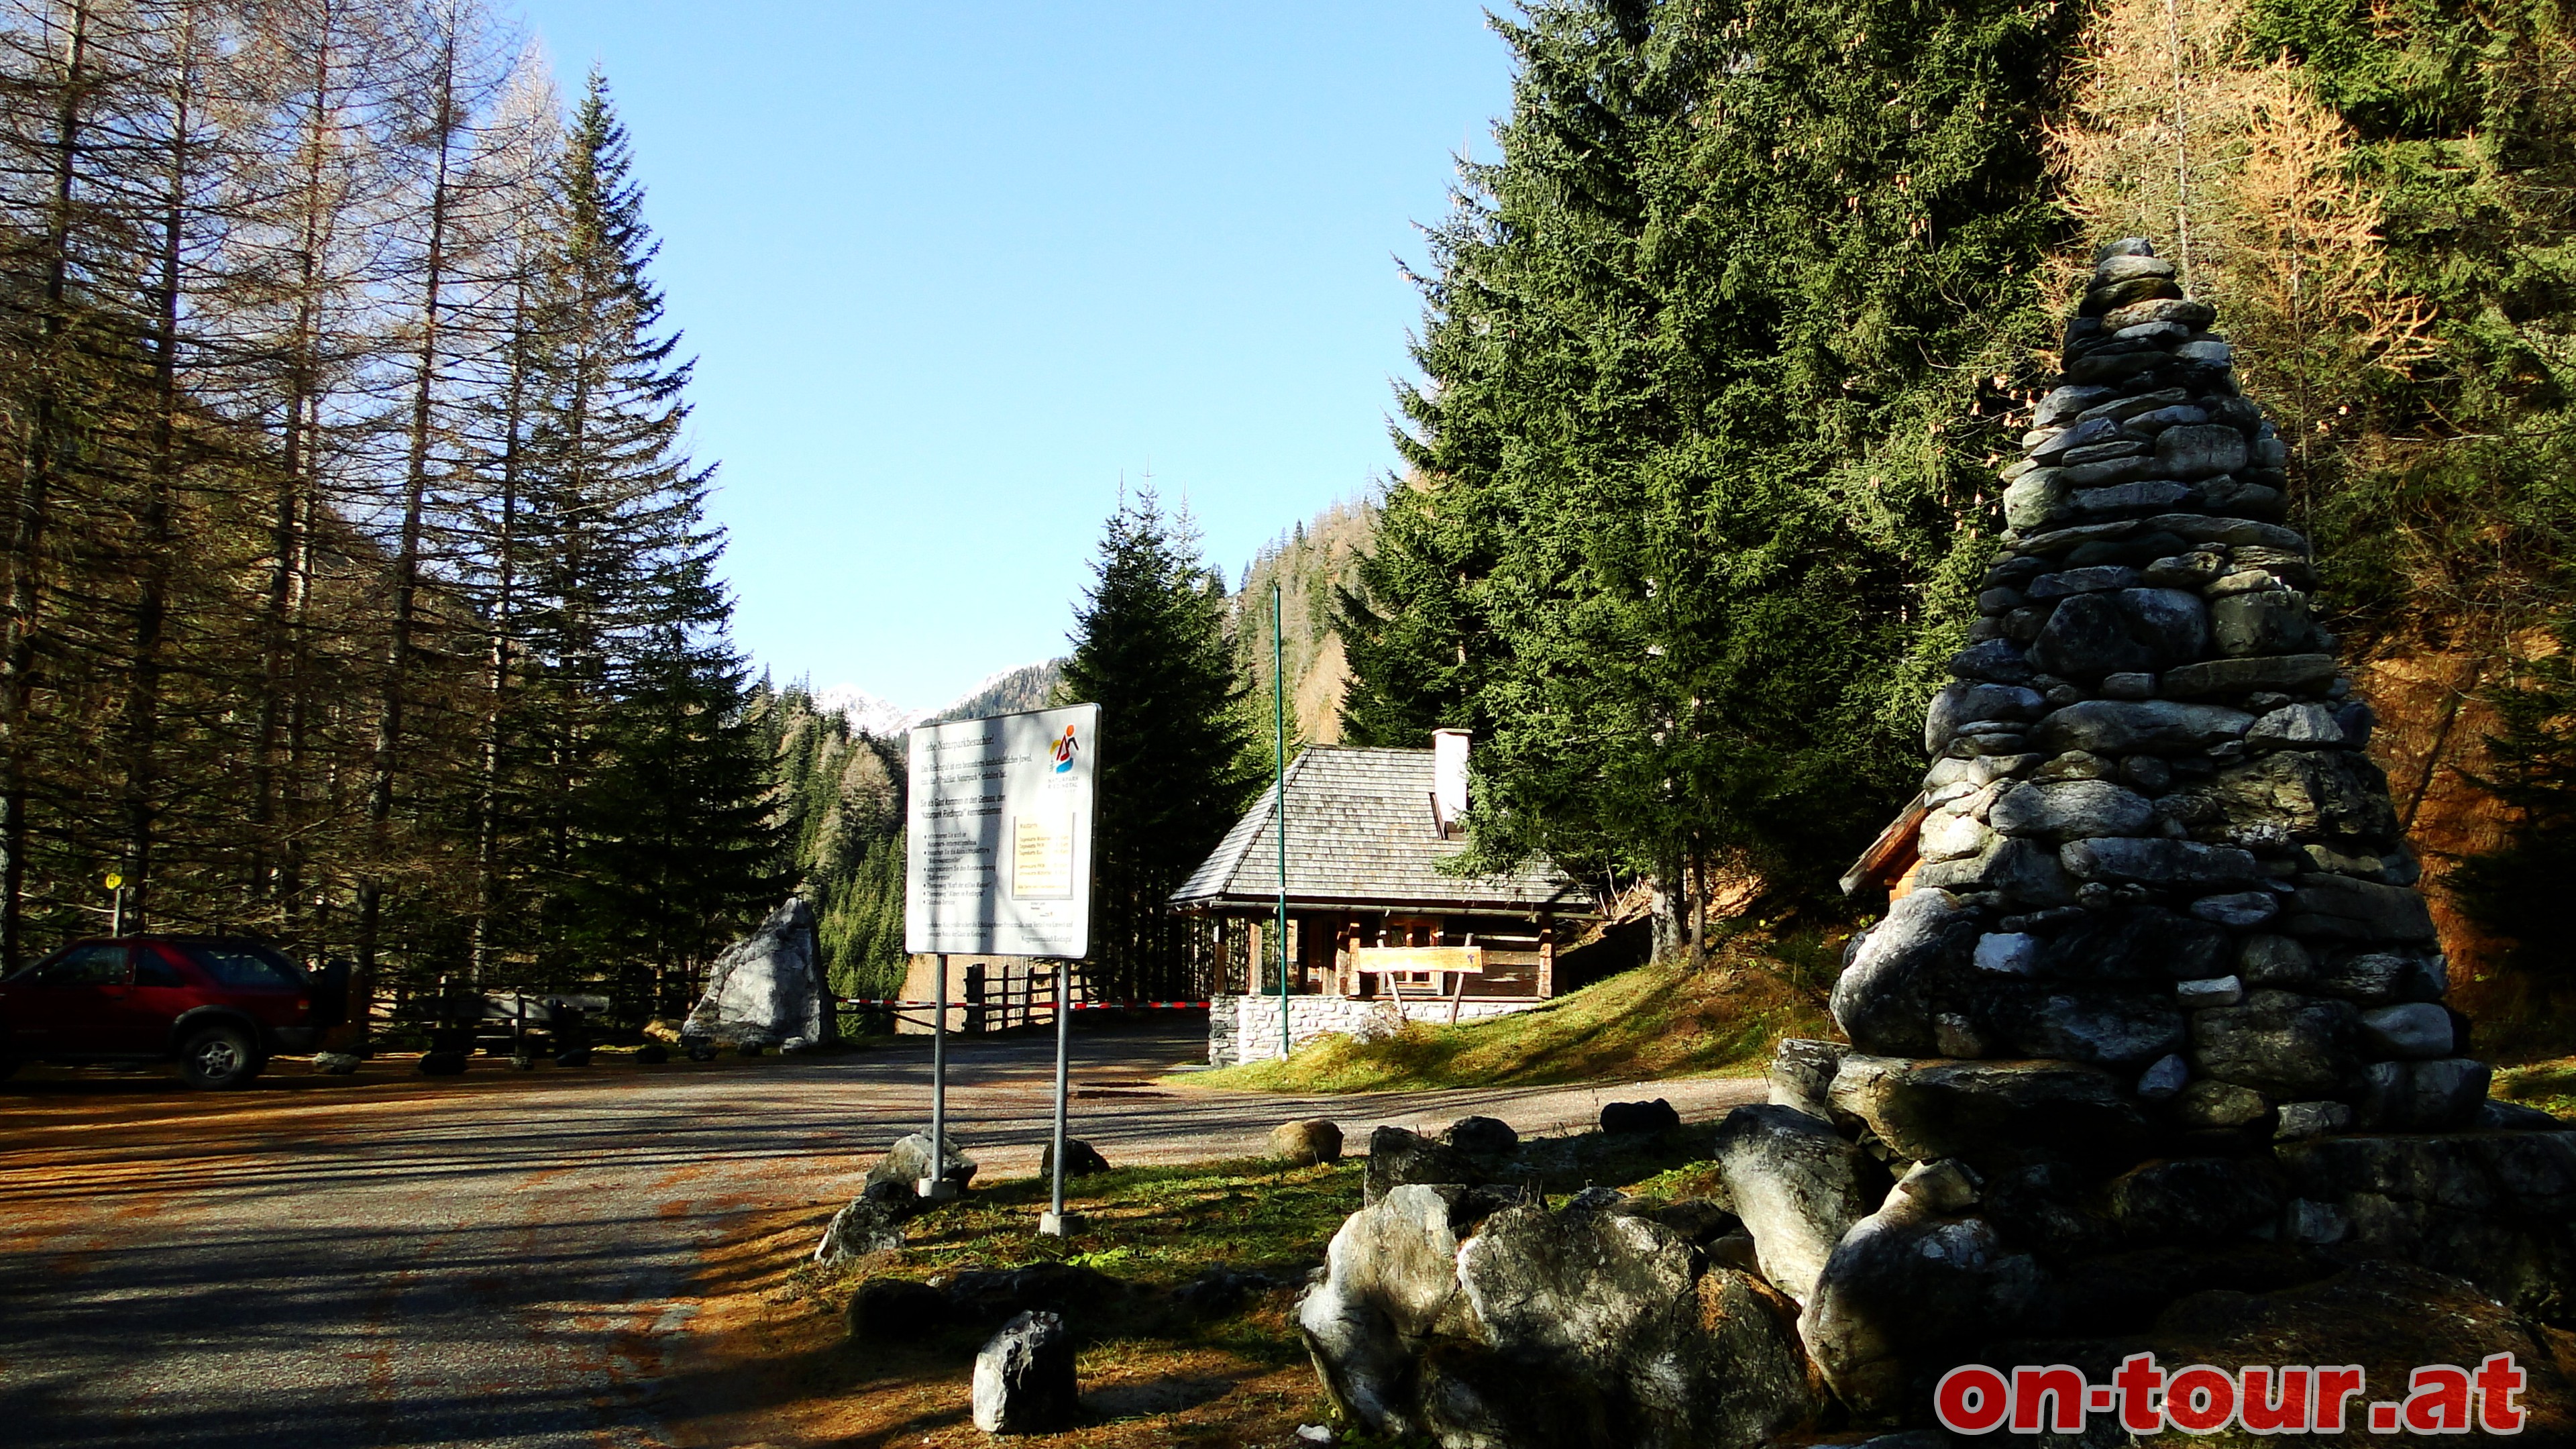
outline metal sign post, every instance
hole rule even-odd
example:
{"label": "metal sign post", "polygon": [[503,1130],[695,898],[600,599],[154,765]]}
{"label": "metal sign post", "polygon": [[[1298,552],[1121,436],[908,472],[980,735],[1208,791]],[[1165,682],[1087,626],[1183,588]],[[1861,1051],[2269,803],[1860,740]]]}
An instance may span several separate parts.
{"label": "metal sign post", "polygon": [[936,959],[935,1019],[933,1049],[933,1080],[931,1133],[932,1162],[929,1176],[916,1182],[917,1196],[934,1201],[948,1200],[958,1195],[958,1186],[944,1176],[947,1147],[945,1133],[945,1039],[947,1034],[948,958],[942,953]]}
{"label": "metal sign post", "polygon": [[1277,844],[1278,896],[1276,930],[1277,941],[1282,1055],[1283,1063],[1293,1051],[1290,1017],[1289,984],[1287,849],[1285,838],[1285,752],[1284,677],[1282,670],[1283,595],[1280,584],[1274,581],[1274,725],[1275,731],[1274,830]]}
{"label": "metal sign post", "polygon": [[1072,962],[1055,962],[1056,1030],[1052,1172],[1050,1209],[1041,1216],[1038,1231],[1044,1236],[1065,1237],[1079,1228],[1079,1220],[1066,1214],[1064,1206],[1064,1185],[1068,1136],[1070,978]]}
{"label": "metal sign post", "polygon": [[954,955],[1043,958],[1058,961],[1057,1189],[1041,1231],[1062,1231],[1061,1177],[1068,1080],[1069,964],[1088,955],[1092,889],[1092,815],[1098,744],[1098,705],[1077,706],[918,727],[910,732],[905,927],[907,953],[938,956],[937,1024],[933,1050],[933,1176],[916,1185],[924,1198],[955,1195],[942,1175],[946,1151],[944,1100],[949,956]]}

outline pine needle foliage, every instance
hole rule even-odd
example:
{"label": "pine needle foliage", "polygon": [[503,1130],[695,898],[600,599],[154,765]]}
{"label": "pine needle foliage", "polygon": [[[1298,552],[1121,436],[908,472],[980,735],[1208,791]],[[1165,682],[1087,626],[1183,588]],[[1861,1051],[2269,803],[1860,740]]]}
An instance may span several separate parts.
{"label": "pine needle foliage", "polygon": [[1962,636],[2010,412],[2038,379],[2026,360],[2046,326],[2038,263],[2063,232],[2045,196],[2037,136],[2070,20],[2058,5],[1561,0],[1499,25],[1520,64],[1497,161],[1462,163],[1454,213],[1432,233],[1426,322],[1415,354],[1427,384],[1405,392],[1397,446],[1418,482],[1389,488],[1380,545],[1350,606],[1353,736],[1412,735],[1433,722],[1478,730],[1476,852],[1491,861],[1543,850],[1575,869],[1649,873],[1700,899],[1717,872],[1750,867],[1803,883],[1828,880],[1908,787],[1913,729],[1939,660]]}
{"label": "pine needle foliage", "polygon": [[1222,580],[1205,565],[1187,515],[1166,516],[1152,489],[1123,499],[1104,527],[1091,588],[1078,608],[1057,702],[1098,704],[1101,711],[1094,828],[1095,881],[1088,983],[1096,998],[1115,1000],[1204,994],[1218,965],[1213,938],[1203,923],[1174,915],[1164,904],[1242,813],[1259,783],[1227,623],[1229,608]]}

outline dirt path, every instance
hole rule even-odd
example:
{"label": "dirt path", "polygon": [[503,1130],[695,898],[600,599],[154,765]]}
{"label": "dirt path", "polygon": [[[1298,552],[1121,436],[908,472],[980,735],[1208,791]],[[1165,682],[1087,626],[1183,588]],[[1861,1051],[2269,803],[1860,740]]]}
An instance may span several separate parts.
{"label": "dirt path", "polygon": [[[834,1058],[515,1074],[487,1070],[444,1083],[382,1073],[349,1079],[284,1078],[237,1096],[190,1095],[159,1079],[87,1077],[13,1083],[0,1096],[0,1415],[11,1444],[95,1446],[664,1445],[711,1387],[698,1381],[691,1323],[746,1270],[725,1250],[767,1213],[849,1198],[872,1155],[927,1119],[928,1053],[906,1048]],[[1279,1120],[1328,1115],[1358,1142],[1378,1123],[1431,1126],[1480,1111],[1532,1132],[1589,1124],[1603,1100],[1662,1095],[1693,1121],[1759,1096],[1759,1082],[1707,1079],[1631,1089],[1512,1089],[1295,1099],[1142,1086],[1204,1049],[1200,1038],[1164,1030],[1077,1038],[1075,1130],[1117,1163],[1254,1155]],[[964,1045],[951,1053],[951,1128],[995,1178],[1033,1173],[1047,1127],[1051,1043],[1031,1040]]]}

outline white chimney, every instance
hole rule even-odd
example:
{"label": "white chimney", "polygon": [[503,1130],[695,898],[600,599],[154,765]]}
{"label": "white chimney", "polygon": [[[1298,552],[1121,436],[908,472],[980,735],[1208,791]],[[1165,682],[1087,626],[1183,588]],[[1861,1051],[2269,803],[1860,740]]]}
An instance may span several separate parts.
{"label": "white chimney", "polygon": [[1457,729],[1441,729],[1433,732],[1434,773],[1433,810],[1436,826],[1444,839],[1461,834],[1468,803],[1468,764],[1471,736],[1469,731]]}

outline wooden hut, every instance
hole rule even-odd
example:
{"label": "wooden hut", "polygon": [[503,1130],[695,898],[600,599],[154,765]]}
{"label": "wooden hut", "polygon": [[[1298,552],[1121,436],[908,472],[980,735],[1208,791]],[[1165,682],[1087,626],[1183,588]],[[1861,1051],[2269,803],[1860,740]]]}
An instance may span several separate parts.
{"label": "wooden hut", "polygon": [[[1588,892],[1551,864],[1538,860],[1497,876],[1456,876],[1441,868],[1467,846],[1458,822],[1465,805],[1467,736],[1444,730],[1430,750],[1311,746],[1290,765],[1284,781],[1291,992],[1357,998],[1445,998],[1468,1003],[1536,1002],[1557,994],[1556,945],[1561,921],[1596,913]],[[1250,925],[1245,982],[1250,993],[1276,993],[1281,811],[1276,787],[1238,821],[1204,863],[1169,900],[1173,909],[1242,919]]]}

